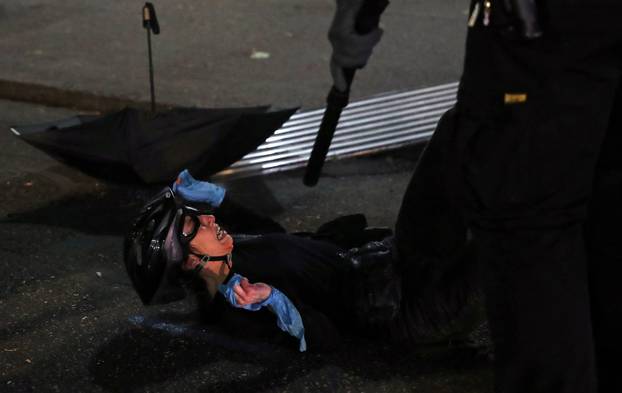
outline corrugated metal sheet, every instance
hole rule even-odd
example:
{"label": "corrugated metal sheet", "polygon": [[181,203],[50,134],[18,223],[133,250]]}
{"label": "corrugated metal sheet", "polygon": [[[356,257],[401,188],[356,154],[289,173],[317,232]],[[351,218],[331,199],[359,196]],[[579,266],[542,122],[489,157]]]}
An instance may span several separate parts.
{"label": "corrugated metal sheet", "polygon": [[[343,111],[326,160],[374,153],[428,140],[432,134],[441,115],[455,104],[458,83],[451,83],[433,87],[403,92],[386,93],[363,100],[350,103]],[[315,138],[320,125],[324,109],[298,112],[259,147],[225,170],[218,173],[215,177],[246,176],[271,173],[305,166],[311,152]]]}

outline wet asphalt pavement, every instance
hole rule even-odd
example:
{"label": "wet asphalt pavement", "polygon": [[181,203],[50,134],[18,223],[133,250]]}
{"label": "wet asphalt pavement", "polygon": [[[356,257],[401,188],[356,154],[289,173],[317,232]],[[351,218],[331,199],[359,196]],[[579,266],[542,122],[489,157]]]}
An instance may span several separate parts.
{"label": "wet asphalt pavement", "polygon": [[[159,102],[203,107],[272,104],[284,107],[299,105],[312,109],[323,104],[331,82],[328,73],[330,46],[326,37],[334,8],[334,0],[271,0],[257,1],[235,0],[205,2],[194,0],[154,1],[162,32],[153,38],[156,96]],[[55,88],[145,101],[149,99],[146,38],[141,19],[141,9],[145,0],[119,0],[102,3],[79,0],[22,0],[0,2],[0,84],[3,80],[39,84]],[[393,0],[383,16],[384,36],[367,67],[357,75],[351,98],[356,99],[388,91],[428,86],[456,81],[461,67],[468,0]],[[40,99],[22,90],[13,93]]]}
{"label": "wet asphalt pavement", "polygon": [[[474,349],[446,346],[414,349],[394,348],[350,338],[339,352],[325,354],[301,354],[275,343],[263,343],[230,336],[216,328],[202,326],[193,321],[193,303],[178,303],[165,308],[147,309],[140,304],[126,277],[121,254],[122,236],[136,208],[159,187],[118,186],[89,177],[48,157],[22,142],[7,131],[0,134],[1,145],[7,147],[1,158],[0,245],[0,391],[121,392],[251,392],[486,392],[491,390],[490,363]],[[339,214],[366,212],[371,225],[391,226],[419,149],[413,148],[384,155],[329,163],[318,187],[310,189],[301,185],[301,170],[263,177],[237,180],[226,184],[231,196],[272,216],[291,230],[308,230]],[[6,130],[7,125],[62,117],[69,113],[65,110],[1,101],[0,127]]]}

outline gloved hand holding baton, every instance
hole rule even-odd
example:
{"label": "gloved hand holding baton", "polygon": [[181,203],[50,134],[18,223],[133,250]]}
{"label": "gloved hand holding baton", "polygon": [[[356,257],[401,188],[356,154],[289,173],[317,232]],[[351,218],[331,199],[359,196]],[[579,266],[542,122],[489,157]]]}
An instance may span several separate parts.
{"label": "gloved hand holding baton", "polygon": [[317,182],[342,110],[348,104],[350,87],[356,70],[362,68],[366,65],[375,45],[381,40],[382,30],[378,27],[380,16],[388,4],[388,0],[337,0],[337,9],[328,34],[333,50],[330,65],[331,72],[333,79],[333,85],[327,98],[327,106],[314,145],[303,181],[306,186],[314,186]]}

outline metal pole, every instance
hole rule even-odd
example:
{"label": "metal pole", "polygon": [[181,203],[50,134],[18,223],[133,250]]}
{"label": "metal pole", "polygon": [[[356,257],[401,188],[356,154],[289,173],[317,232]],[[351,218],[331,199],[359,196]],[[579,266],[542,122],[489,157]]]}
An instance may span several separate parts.
{"label": "metal pole", "polygon": [[149,76],[150,84],[151,106],[151,110],[154,114],[156,110],[155,98],[154,75],[152,56],[151,37],[151,29],[147,29],[148,54],[149,60]]}
{"label": "metal pole", "polygon": [[151,107],[152,113],[155,113],[156,109],[155,96],[154,75],[152,55],[151,34],[152,30],[155,35],[160,34],[160,29],[154,7],[152,3],[146,2],[142,9],[143,19],[143,26],[147,31],[148,54],[149,62],[149,77],[150,85]]}

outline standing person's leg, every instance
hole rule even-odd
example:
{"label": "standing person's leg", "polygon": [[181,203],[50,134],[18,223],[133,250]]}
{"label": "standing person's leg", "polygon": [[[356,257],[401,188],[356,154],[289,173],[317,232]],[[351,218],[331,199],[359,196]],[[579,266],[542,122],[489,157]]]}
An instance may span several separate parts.
{"label": "standing person's leg", "polygon": [[559,27],[557,9],[549,9],[549,23],[544,38],[531,42],[523,42],[504,35],[501,26],[479,24],[469,30],[464,70],[459,97],[456,141],[463,156],[469,224],[474,234],[484,275],[484,287],[491,330],[495,347],[496,391],[504,393],[516,392],[545,393],[596,392],[596,377],[583,228],[587,201],[591,193],[592,177],[608,122],[619,74],[610,37],[599,37]]}
{"label": "standing person's leg", "polygon": [[400,313],[389,329],[394,339],[417,343],[463,338],[477,325],[481,324],[483,317],[476,260],[464,220],[460,194],[461,183],[456,179],[455,156],[453,149],[454,134],[458,131],[455,126],[455,109],[450,109],[441,118],[432,138],[420,157],[403,199],[395,228],[395,246],[402,285],[402,295]]}
{"label": "standing person's leg", "polygon": [[420,286],[424,284],[433,286],[463,251],[467,240],[467,229],[465,225],[455,180],[450,179],[454,175],[452,143],[455,130],[455,111],[453,107],[442,116],[431,139],[426,146],[419,159],[402,201],[395,225],[395,245],[398,252],[400,268],[407,285]]}
{"label": "standing person's leg", "polygon": [[622,274],[622,183],[622,89],[618,88],[617,96],[607,134],[604,141],[595,176],[593,196],[590,202],[589,215],[586,225],[586,232],[593,328],[595,340],[599,385],[599,392],[622,392],[622,381],[619,376],[618,358],[622,352],[622,289],[620,285]]}

